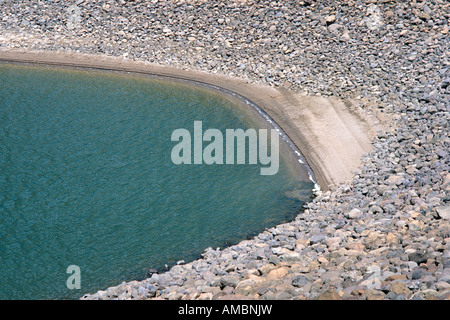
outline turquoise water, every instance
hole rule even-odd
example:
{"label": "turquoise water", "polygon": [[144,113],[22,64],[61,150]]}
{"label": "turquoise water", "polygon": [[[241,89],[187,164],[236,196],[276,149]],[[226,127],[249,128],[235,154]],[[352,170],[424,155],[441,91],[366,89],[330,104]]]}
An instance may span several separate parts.
{"label": "turquoise water", "polygon": [[[204,129],[261,128],[261,124],[241,109],[237,108],[234,101],[221,94],[188,85],[120,73],[7,64],[0,64],[0,299],[71,299],[127,281],[144,278],[149,268],[164,269],[165,264],[171,265],[182,259],[188,261],[198,258],[206,247],[221,247],[235,243],[266,228],[293,218],[302,207],[303,201],[286,197],[285,192],[300,188],[306,202],[311,195],[312,183],[298,180],[291,166],[281,157],[278,174],[271,176],[261,176],[258,165],[174,165],[171,160],[171,150],[176,143],[171,141],[171,133],[178,128],[185,128],[192,132],[194,120],[202,121]],[[68,265],[79,265],[81,272],[81,289],[69,290],[66,285]]]}

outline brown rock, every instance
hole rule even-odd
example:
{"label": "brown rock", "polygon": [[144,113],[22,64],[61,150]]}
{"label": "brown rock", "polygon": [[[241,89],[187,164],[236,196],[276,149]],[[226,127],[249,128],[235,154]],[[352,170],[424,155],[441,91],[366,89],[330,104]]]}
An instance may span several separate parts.
{"label": "brown rock", "polygon": [[385,296],[384,292],[383,292],[379,290],[367,290],[364,294],[367,300],[383,300]]}
{"label": "brown rock", "polygon": [[406,280],[407,279],[406,275],[402,274],[396,274],[392,275],[386,278],[385,280],[388,281],[402,280]]}
{"label": "brown rock", "polygon": [[287,275],[289,270],[289,268],[287,267],[279,267],[281,268],[274,269],[269,272],[266,278],[268,279],[266,280],[274,280],[279,279]]}
{"label": "brown rock", "polygon": [[347,244],[345,248],[349,250],[359,251],[363,251],[365,247],[364,244],[360,243],[350,243],[348,244]]}
{"label": "brown rock", "polygon": [[387,180],[386,182],[391,185],[398,185],[402,183],[403,179],[403,177],[398,175],[391,175]]}
{"label": "brown rock", "polygon": [[262,275],[266,275],[276,267],[271,264],[267,264],[262,266],[258,269],[259,271]]}
{"label": "brown rock", "polygon": [[386,237],[386,243],[389,245],[393,244],[397,244],[398,242],[398,238],[392,233],[388,233]]}
{"label": "brown rock", "polygon": [[328,264],[329,261],[324,257],[318,257],[317,261],[318,260],[321,264]]}
{"label": "brown rock", "polygon": [[334,290],[334,289],[330,288],[328,290],[323,292],[316,297],[316,300],[342,300],[341,296]]}
{"label": "brown rock", "polygon": [[400,281],[396,281],[392,283],[390,287],[390,291],[396,294],[407,296],[410,292],[411,291],[407,288],[406,284]]}

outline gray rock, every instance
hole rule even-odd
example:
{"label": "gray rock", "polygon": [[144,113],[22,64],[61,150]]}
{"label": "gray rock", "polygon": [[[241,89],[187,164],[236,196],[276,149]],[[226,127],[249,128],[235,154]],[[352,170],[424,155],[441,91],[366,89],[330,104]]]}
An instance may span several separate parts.
{"label": "gray rock", "polygon": [[426,262],[428,258],[428,256],[427,252],[423,252],[418,251],[408,254],[408,258],[409,260],[414,262],[418,264]]}
{"label": "gray rock", "polygon": [[424,276],[425,272],[423,269],[419,268],[420,269],[417,269],[412,272],[411,279],[414,280],[420,279]]}
{"label": "gray rock", "polygon": [[296,287],[301,287],[309,283],[309,281],[307,277],[303,275],[297,275],[292,279],[291,284]]}
{"label": "gray rock", "polygon": [[322,242],[325,238],[325,236],[323,235],[315,235],[311,237],[310,238],[309,240],[311,244],[314,244]]}
{"label": "gray rock", "polygon": [[350,219],[356,219],[361,217],[362,215],[362,214],[361,210],[360,210],[356,208],[353,209],[349,212],[345,213],[344,216]]}
{"label": "gray rock", "polygon": [[437,207],[436,210],[438,214],[441,219],[450,220],[450,206],[439,206],[441,207]]}
{"label": "gray rock", "polygon": [[238,276],[225,276],[220,279],[220,285],[222,288],[226,287],[230,287],[235,288],[241,280],[242,279]]}

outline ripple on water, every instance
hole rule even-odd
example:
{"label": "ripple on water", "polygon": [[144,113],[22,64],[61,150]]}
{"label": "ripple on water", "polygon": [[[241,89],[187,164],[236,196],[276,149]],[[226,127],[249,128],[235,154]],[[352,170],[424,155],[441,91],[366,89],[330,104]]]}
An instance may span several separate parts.
{"label": "ripple on water", "polygon": [[[188,261],[198,257],[205,248],[234,243],[294,216],[312,194],[312,182],[299,181],[285,158],[281,158],[279,173],[273,176],[261,176],[258,165],[174,165],[170,158],[172,146],[171,133],[178,128],[186,128],[192,132],[194,120],[203,121],[204,128],[216,128],[223,132],[229,128],[259,128],[263,125],[242,108],[236,108],[236,100],[218,93],[184,84],[110,72],[105,72],[0,64],[0,261],[0,299],[19,299],[78,298],[83,294],[145,276],[150,268],[161,268],[182,259]],[[70,290],[66,287],[67,267],[72,264],[79,265],[82,276],[82,290]]]}

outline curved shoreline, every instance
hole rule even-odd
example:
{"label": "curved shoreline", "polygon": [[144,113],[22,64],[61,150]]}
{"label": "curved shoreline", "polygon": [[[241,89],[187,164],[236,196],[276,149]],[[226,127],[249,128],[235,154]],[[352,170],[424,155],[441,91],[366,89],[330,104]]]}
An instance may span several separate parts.
{"label": "curved shoreline", "polygon": [[[317,159],[312,160],[313,169],[306,158],[314,146],[321,147],[320,141],[313,139],[309,141],[302,141],[299,137],[307,140],[307,136],[301,135],[294,135],[297,139],[293,141],[282,127],[291,128],[291,133],[298,129],[289,117],[278,117],[275,121],[270,114],[278,116],[278,112],[283,112],[293,106],[289,101],[295,93],[285,90],[281,92],[271,87],[253,84],[237,78],[194,71],[188,71],[164,66],[97,55],[73,53],[35,52],[27,50],[0,50],[0,62],[40,65],[87,69],[104,71],[123,72],[151,77],[157,79],[181,82],[215,91],[236,99],[247,107],[265,122],[269,126],[279,131],[285,144],[289,149],[289,155],[295,158],[293,162],[299,175],[305,180],[309,178],[314,184],[313,192],[316,196],[321,194],[323,189],[328,190],[330,186],[337,182],[343,182],[340,177],[328,178],[320,166],[315,166]],[[311,131],[325,129],[320,127],[312,129],[309,123],[303,126]],[[331,117],[324,123],[337,120]],[[298,149],[298,145],[303,146],[306,150]],[[320,132],[313,132],[315,138]],[[320,177],[318,182],[315,178],[316,174]],[[358,117],[353,117],[354,121],[359,121]],[[257,98],[258,104],[252,100]],[[355,146],[348,145],[352,150]],[[269,112],[277,109],[277,112]],[[246,239],[240,242],[245,243]],[[328,170],[332,172],[334,168]],[[269,109],[267,113],[265,108]]]}
{"label": "curved shoreline", "polygon": [[[53,66],[77,67],[112,71],[127,72],[162,78],[189,82],[218,90],[242,100],[253,109],[276,129],[281,131],[284,142],[288,145],[300,164],[305,167],[308,175],[303,177],[312,181],[315,185],[316,194],[326,191],[350,178],[360,162],[360,157],[371,149],[370,143],[375,131],[376,122],[367,122],[347,110],[347,106],[342,106],[329,99],[300,96],[294,92],[257,84],[238,78],[198,71],[186,70],[139,61],[118,58],[109,56],[78,53],[8,49],[0,49],[0,61],[21,63],[42,64]],[[339,137],[338,140],[345,140],[346,145],[337,145],[336,140],[331,145],[328,140],[327,126],[331,123],[338,121],[342,118],[344,112],[350,125],[339,128],[346,137]],[[319,115],[320,122],[313,123],[313,118],[308,116],[317,105],[321,106],[331,101],[332,109],[327,104],[326,113]],[[301,123],[295,123],[295,117],[301,117],[307,113],[309,114],[301,119]],[[339,155],[341,167],[336,167],[337,159],[331,157]],[[351,132],[356,127],[361,127],[357,133]],[[288,110],[293,110],[292,115],[286,116]],[[359,144],[361,138],[364,138],[363,147]],[[326,158],[331,150],[333,155]],[[329,114],[329,108],[334,110]],[[348,143],[351,138],[353,144]],[[352,154],[353,149],[358,151]]]}
{"label": "curved shoreline", "polygon": [[145,71],[134,69],[132,71],[119,68],[114,68],[110,65],[102,66],[100,63],[95,66],[86,66],[81,63],[74,63],[70,61],[59,63],[53,63],[45,59],[41,59],[39,55],[36,55],[37,59],[33,59],[24,61],[21,57],[14,60],[3,59],[2,53],[0,49],[0,62],[11,63],[39,65],[88,69],[95,70],[121,72],[126,72],[137,75],[141,75],[168,81],[175,81],[189,84],[194,86],[206,88],[228,96],[237,99],[240,106],[252,108],[246,111],[254,111],[257,117],[260,117],[264,124],[278,131],[284,144],[280,146],[281,148],[288,147],[289,157],[286,153],[282,153],[282,155],[293,159],[287,159],[295,169],[300,178],[305,181],[309,179],[314,185],[313,191],[315,195],[320,194],[321,189],[316,180],[314,172],[305,160],[304,156],[287,134],[283,131],[282,127],[278,125],[276,121],[269,116],[260,106],[242,94],[238,93],[209,82],[203,81],[186,76],[181,77],[177,74],[179,70],[175,69],[169,74],[156,73],[151,70]]}

